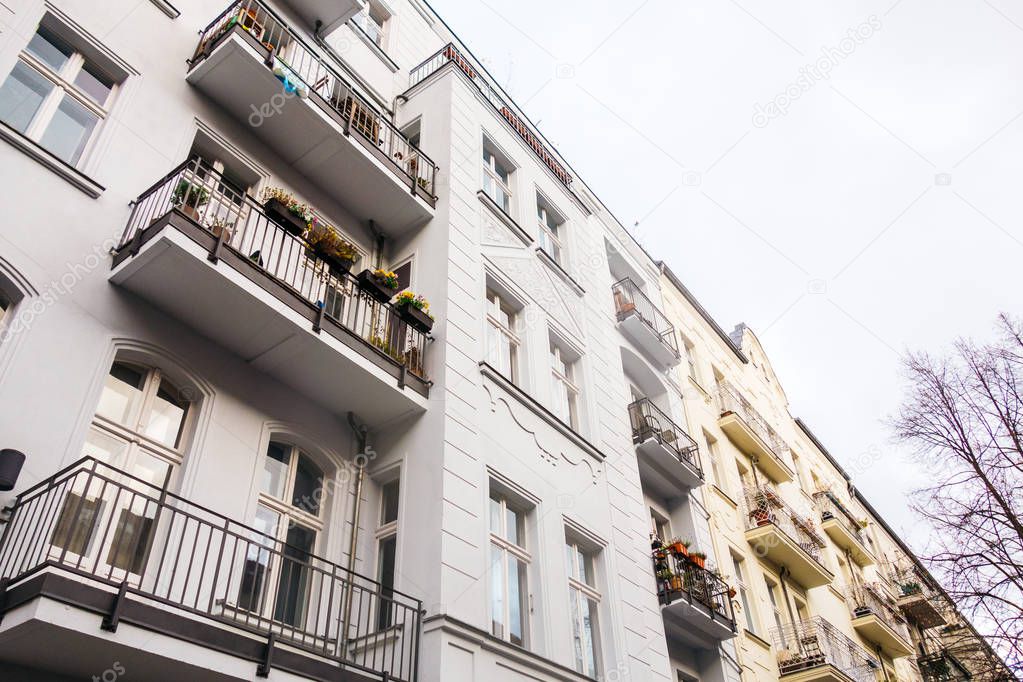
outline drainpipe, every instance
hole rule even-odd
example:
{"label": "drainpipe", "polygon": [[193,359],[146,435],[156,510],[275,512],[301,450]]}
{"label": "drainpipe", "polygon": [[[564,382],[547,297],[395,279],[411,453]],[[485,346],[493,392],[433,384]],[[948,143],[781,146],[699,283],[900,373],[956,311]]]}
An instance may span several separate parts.
{"label": "drainpipe", "polygon": [[[356,556],[361,508],[361,499],[365,470],[365,460],[360,464],[355,465],[357,469],[352,518],[352,533],[349,547],[348,566],[347,564],[348,574],[345,578],[346,586],[344,597],[344,616],[340,632],[347,637],[347,626],[350,621],[353,584],[351,578],[355,570]],[[367,450],[368,428],[364,425],[359,423],[354,413],[349,412],[347,416],[349,424],[356,436],[358,443],[357,457],[361,456],[365,458]]]}

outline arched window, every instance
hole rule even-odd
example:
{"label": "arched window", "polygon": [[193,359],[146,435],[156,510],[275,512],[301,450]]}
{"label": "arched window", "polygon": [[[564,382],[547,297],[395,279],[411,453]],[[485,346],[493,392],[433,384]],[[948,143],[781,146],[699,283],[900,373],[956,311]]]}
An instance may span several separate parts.
{"label": "arched window", "polygon": [[[77,477],[64,499],[50,543],[59,554],[59,560],[104,567],[112,573],[142,575],[150,548],[157,507],[151,500],[170,483],[182,460],[194,406],[184,390],[163,375],[162,370],[117,359],[108,373],[82,452],[106,466],[97,465],[95,476]],[[122,471],[130,475],[121,480],[112,471]],[[109,528],[113,524],[113,532],[98,533],[98,528]]]}
{"label": "arched window", "polygon": [[307,453],[293,445],[271,440],[263,459],[258,501],[254,526],[260,534],[248,548],[238,599],[239,607],[293,626],[301,626],[306,616],[310,577],[308,565],[323,529],[324,472]]}

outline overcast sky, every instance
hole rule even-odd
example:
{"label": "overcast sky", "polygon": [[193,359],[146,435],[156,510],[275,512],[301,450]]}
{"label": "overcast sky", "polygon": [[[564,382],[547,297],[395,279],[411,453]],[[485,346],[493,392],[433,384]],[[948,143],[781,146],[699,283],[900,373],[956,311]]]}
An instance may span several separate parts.
{"label": "overcast sky", "polygon": [[787,392],[793,415],[802,417],[853,475],[868,498],[915,545],[926,538],[906,507],[906,492],[921,481],[880,422],[900,400],[899,355],[907,348],[943,352],[957,336],[989,337],[999,311],[1019,312],[1023,162],[1023,8],[1006,0],[846,0],[842,2],[723,0],[515,0],[431,0],[432,4],[619,218],[652,254],[666,261],[726,329],[743,320],[759,335]]}

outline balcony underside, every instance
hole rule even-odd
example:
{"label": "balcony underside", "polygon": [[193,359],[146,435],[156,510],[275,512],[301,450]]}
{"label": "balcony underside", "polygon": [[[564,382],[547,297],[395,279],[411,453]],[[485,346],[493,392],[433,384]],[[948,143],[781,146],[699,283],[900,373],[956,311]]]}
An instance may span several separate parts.
{"label": "balcony underside", "polygon": [[[117,591],[59,571],[42,572],[10,587],[6,606],[0,612],[0,661],[34,670],[37,677],[58,676],[74,679],[92,679],[118,663],[131,678],[151,682],[228,682],[257,679],[256,668],[265,659],[266,639],[232,626],[178,612],[163,605],[130,595],[123,603],[116,633],[101,629],[103,618],[110,614]],[[337,662],[292,647],[280,641],[274,646],[271,675],[275,678],[354,682],[380,681],[380,676],[340,667]]]}
{"label": "balcony underside", "polygon": [[716,650],[720,642],[734,638],[736,634],[730,621],[721,615],[714,612],[707,606],[695,600],[691,605],[684,594],[674,601],[662,607],[662,612],[666,634],[669,638],[689,646],[703,649]]}
{"label": "balcony underside", "polygon": [[310,29],[315,29],[319,21],[322,25],[320,31],[322,35],[327,35],[342,25],[362,11],[365,5],[364,0],[284,0],[285,4],[291,6],[302,18]]}
{"label": "balcony underside", "polygon": [[785,566],[790,572],[792,578],[806,589],[813,588],[829,584],[834,580],[834,575],[809,555],[773,523],[766,524],[746,531],[746,540],[757,550],[758,555],[780,566]]}
{"label": "balcony underside", "polygon": [[852,678],[848,676],[833,665],[810,660],[805,663],[805,668],[795,663],[791,664],[794,671],[780,675],[780,680],[787,682],[852,682]]}
{"label": "balcony underside", "polygon": [[943,614],[935,605],[932,600],[920,593],[900,597],[897,602],[903,613],[924,629],[947,625],[947,621]]}
{"label": "balcony underside", "polygon": [[650,436],[636,445],[638,466],[643,484],[665,497],[675,497],[703,484],[703,480],[696,469],[680,459],[675,450],[654,436]]}
{"label": "balcony underside", "polygon": [[876,560],[873,556],[862,544],[858,539],[840,520],[833,518],[822,519],[821,528],[835,543],[838,547],[849,552],[853,560],[861,567],[875,564]]}
{"label": "balcony underside", "polygon": [[733,412],[727,412],[719,418],[719,426],[738,447],[757,459],[759,468],[773,481],[777,483],[784,483],[793,480],[793,472],[774,450],[739,416]]}
{"label": "balcony underside", "polygon": [[680,362],[680,356],[663,341],[660,337],[642,318],[636,311],[625,316],[618,325],[623,334],[639,347],[654,363],[666,369],[677,366]]}
{"label": "balcony underside", "polygon": [[852,619],[852,625],[859,635],[881,647],[882,651],[892,659],[908,656],[914,652],[911,643],[907,641],[898,633],[873,613]]}
{"label": "balcony underside", "polygon": [[353,333],[326,317],[319,335],[312,330],[317,314],[312,305],[269,277],[246,258],[226,248],[216,266],[207,259],[214,237],[174,210],[147,227],[139,253],[132,258],[126,249],[119,254],[110,281],[146,300],[233,353],[254,368],[282,381],[340,416],[352,411],[373,426],[424,412],[427,406],[428,384],[406,371]]}
{"label": "balcony underside", "polygon": [[195,64],[186,80],[241,121],[249,125],[252,132],[298,171],[320,187],[361,220],[372,221],[391,238],[400,237],[427,222],[433,215],[427,192],[420,188],[412,191],[413,180],[397,176],[386,155],[368,139],[355,132],[345,136],[341,117],[317,95],[312,93],[307,99],[285,96],[282,84],[266,65],[268,50],[237,25],[215,42],[210,55]]}

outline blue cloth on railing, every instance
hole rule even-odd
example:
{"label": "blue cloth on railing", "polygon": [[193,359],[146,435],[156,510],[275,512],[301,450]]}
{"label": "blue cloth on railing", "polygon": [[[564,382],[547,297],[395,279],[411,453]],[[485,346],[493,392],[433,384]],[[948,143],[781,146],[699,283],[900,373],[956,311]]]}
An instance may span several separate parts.
{"label": "blue cloth on railing", "polygon": [[274,55],[272,58],[272,72],[278,79],[282,81],[286,93],[297,96],[305,100],[309,95],[309,90],[307,85],[285,64]]}

